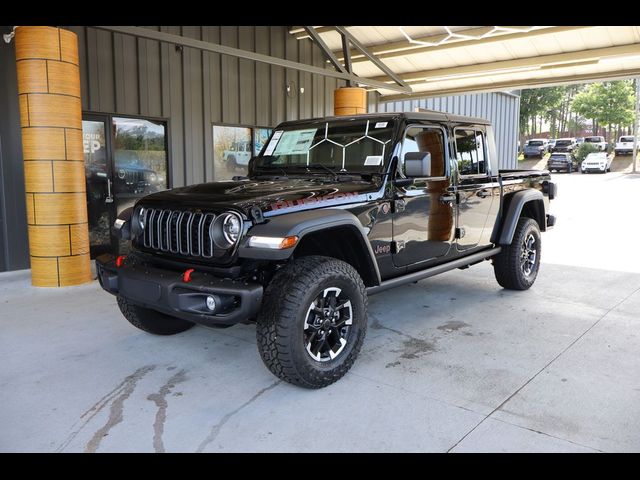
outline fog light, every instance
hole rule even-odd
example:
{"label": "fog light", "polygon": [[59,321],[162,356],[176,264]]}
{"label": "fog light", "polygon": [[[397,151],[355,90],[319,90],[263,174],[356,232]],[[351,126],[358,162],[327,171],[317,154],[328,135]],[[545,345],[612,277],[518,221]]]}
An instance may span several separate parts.
{"label": "fog light", "polygon": [[206,307],[212,312],[214,312],[217,306],[215,298],[212,296],[207,296],[206,301]]}

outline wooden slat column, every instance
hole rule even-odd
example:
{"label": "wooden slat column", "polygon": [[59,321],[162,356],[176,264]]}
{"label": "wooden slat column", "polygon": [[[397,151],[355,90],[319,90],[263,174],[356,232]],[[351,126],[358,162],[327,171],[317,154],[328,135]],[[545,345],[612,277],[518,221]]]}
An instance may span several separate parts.
{"label": "wooden slat column", "polygon": [[367,97],[365,88],[355,87],[342,87],[344,88],[339,88],[334,91],[334,115],[338,116],[362,114],[366,113],[367,109]]}
{"label": "wooden slat column", "polygon": [[81,284],[91,280],[83,149],[80,80],[77,37],[75,33],[63,29],[41,26],[21,26],[16,29],[15,42],[23,149],[32,285],[55,287]]}

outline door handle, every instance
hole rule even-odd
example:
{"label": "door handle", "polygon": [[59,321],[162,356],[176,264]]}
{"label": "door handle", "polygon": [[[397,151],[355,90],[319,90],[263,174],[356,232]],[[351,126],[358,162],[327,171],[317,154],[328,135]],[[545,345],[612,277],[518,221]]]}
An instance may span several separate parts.
{"label": "door handle", "polygon": [[442,195],[439,200],[440,200],[441,203],[446,203],[455,202],[457,198],[456,195],[452,194],[450,195]]}
{"label": "door handle", "polygon": [[114,200],[111,191],[111,181],[108,177],[107,180],[107,196],[105,200],[105,203],[113,203]]}
{"label": "door handle", "polygon": [[483,198],[485,198],[491,195],[491,193],[486,190],[481,190],[477,192],[477,196]]}

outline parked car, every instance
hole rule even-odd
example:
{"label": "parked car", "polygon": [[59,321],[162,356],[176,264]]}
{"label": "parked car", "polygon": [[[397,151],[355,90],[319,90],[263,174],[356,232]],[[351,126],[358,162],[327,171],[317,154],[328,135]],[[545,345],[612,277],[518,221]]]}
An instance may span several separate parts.
{"label": "parked car", "polygon": [[548,142],[548,152],[553,152],[556,144],[556,139],[549,139]]}
{"label": "parked car", "polygon": [[523,150],[524,156],[525,159],[531,157],[538,157],[542,158],[548,151],[548,143],[546,139],[532,139],[528,141]]}
{"label": "parked car", "polygon": [[228,150],[223,151],[223,160],[233,168],[238,168],[247,167],[252,154],[252,147],[250,141],[236,141],[231,144]]}
{"label": "parked car", "polygon": [[541,233],[557,223],[548,206],[558,191],[547,170],[498,170],[492,127],[487,120],[434,112],[414,112],[333,117],[285,122],[276,127],[263,151],[271,154],[253,157],[244,180],[193,185],[147,196],[120,214],[114,226],[121,239],[131,240],[132,250],[128,256],[102,255],[95,260],[101,287],[116,296],[122,315],[134,326],[149,333],[168,335],[184,331],[196,324],[225,328],[240,323],[256,323],[258,349],[267,368],[280,379],[307,388],[322,388],[345,376],[361,349],[367,326],[367,295],[491,259],[498,284],[507,289],[526,290],[533,285],[540,269]]}
{"label": "parked car", "polygon": [[587,155],[583,161],[581,165],[581,172],[583,173],[596,172],[605,173],[611,171],[611,165],[613,157],[609,155],[605,152],[595,152]]}
{"label": "parked car", "polygon": [[616,144],[614,149],[615,155],[632,155],[634,146],[634,136],[621,136]]}
{"label": "parked car", "polygon": [[577,144],[575,138],[561,138],[556,140],[555,146],[552,152],[563,153],[572,153],[577,148]]}
{"label": "parked car", "polygon": [[608,145],[603,136],[588,136],[590,137],[585,137],[584,141],[585,143],[589,143],[597,147],[600,151],[605,152],[607,151],[607,147]]}
{"label": "parked car", "polygon": [[563,153],[554,152],[550,156],[547,162],[547,170],[552,171],[566,171],[570,173],[577,169],[577,162],[571,153]]}

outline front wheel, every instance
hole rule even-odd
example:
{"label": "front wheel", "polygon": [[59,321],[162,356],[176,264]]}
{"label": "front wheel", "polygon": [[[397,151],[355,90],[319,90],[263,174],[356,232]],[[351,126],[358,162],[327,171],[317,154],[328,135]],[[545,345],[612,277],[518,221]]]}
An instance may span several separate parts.
{"label": "front wheel", "polygon": [[266,289],[262,310],[257,321],[257,336],[258,348],[263,361],[273,374],[290,383],[307,388],[320,388],[330,385],[345,375],[355,361],[365,337],[367,322],[367,298],[364,284],[358,273],[350,264],[333,258],[318,256],[308,256],[296,260],[278,271]]}
{"label": "front wheel", "polygon": [[525,290],[531,287],[535,281],[539,270],[541,249],[541,237],[538,223],[531,218],[521,217],[518,222],[511,244],[503,247],[501,252],[494,257],[493,265],[496,279],[503,288],[515,290]]}

